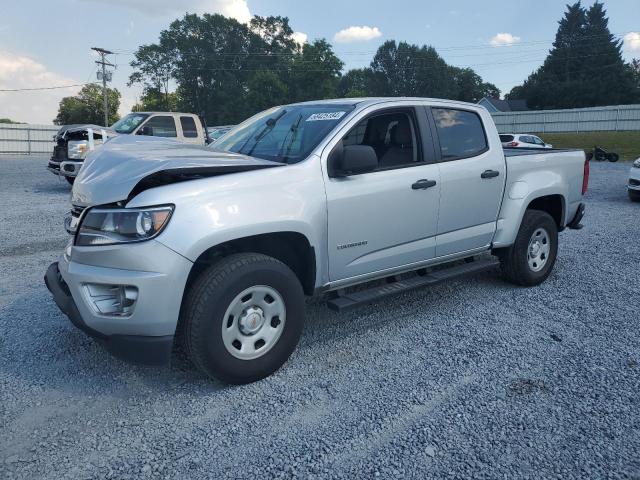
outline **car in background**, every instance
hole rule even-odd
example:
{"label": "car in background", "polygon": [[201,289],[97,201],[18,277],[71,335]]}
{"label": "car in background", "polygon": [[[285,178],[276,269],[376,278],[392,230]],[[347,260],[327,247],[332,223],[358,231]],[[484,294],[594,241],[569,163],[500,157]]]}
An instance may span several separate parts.
{"label": "car in background", "polygon": [[640,202],[640,157],[633,162],[632,167],[629,174],[628,189],[628,194],[631,201],[636,202]]}
{"label": "car in background", "polygon": [[537,136],[529,134],[500,134],[500,138],[503,147],[508,148],[552,148],[553,146],[544,142],[544,141]]}
{"label": "car in background", "polygon": [[209,139],[209,143],[213,143],[219,139],[222,136],[231,130],[235,126],[231,125],[224,126],[220,126],[208,127],[207,131]]}
{"label": "car in background", "polygon": [[61,128],[53,138],[55,144],[52,155],[48,163],[47,168],[50,172],[64,178],[72,185],[88,153],[96,148],[109,139],[121,135],[136,135],[160,137],[171,139],[188,144],[205,145],[205,131],[198,115],[187,113],[165,112],[134,112],[125,116],[109,127],[87,124],[68,125]]}

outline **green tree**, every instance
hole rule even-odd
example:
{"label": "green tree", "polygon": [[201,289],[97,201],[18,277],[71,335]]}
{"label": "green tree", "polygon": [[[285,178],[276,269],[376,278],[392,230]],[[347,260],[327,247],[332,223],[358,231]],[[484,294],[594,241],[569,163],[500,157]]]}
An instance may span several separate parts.
{"label": "green tree", "polygon": [[247,84],[248,91],[246,100],[248,112],[258,112],[274,106],[283,104],[289,102],[289,91],[288,87],[279,77],[277,73],[268,70],[264,70],[255,73],[249,80]]}
{"label": "green tree", "polygon": [[17,122],[12,120],[8,118],[0,118],[0,124],[21,124],[25,122]]}
{"label": "green tree", "polygon": [[369,68],[351,69],[341,77],[337,89],[337,97],[363,97],[370,96],[371,87],[373,80],[373,71]]}
{"label": "green tree", "polygon": [[155,110],[161,110],[172,111],[171,104],[169,86],[175,67],[175,59],[169,50],[164,49],[159,45],[143,45],[134,53],[135,59],[129,64],[136,70],[129,76],[128,86],[135,84],[140,84],[144,85],[144,96],[149,101],[158,106]]}
{"label": "green tree", "polygon": [[334,53],[330,44],[326,40],[322,39],[304,45],[301,54],[294,58],[291,73],[292,101],[301,101],[319,99],[335,98],[337,94],[336,89],[340,80],[341,72],[344,64]]}
{"label": "green tree", "polygon": [[163,92],[157,89],[145,88],[142,96],[139,101],[132,107],[132,111],[136,112],[153,111],[178,111],[180,102],[177,92]]}
{"label": "green tree", "polygon": [[[104,118],[103,96],[102,87],[94,84],[88,84],[83,87],[77,96],[69,97],[64,97],[60,102],[57,116],[54,120],[54,124],[58,125],[79,124],[85,123],[90,124],[102,125]],[[109,124],[110,125],[119,119],[117,112],[119,108],[121,95],[117,89],[107,89],[109,108],[108,114]]]}
{"label": "green tree", "polygon": [[540,68],[529,76],[523,85],[514,88],[506,97],[511,99],[522,98],[526,99],[529,107],[539,109],[585,107],[628,103],[636,101],[640,98],[638,86],[634,85],[632,67],[624,62],[621,53],[621,43],[609,32],[607,16],[602,3],[596,2],[587,11],[579,1],[569,6],[560,22],[551,51]]}

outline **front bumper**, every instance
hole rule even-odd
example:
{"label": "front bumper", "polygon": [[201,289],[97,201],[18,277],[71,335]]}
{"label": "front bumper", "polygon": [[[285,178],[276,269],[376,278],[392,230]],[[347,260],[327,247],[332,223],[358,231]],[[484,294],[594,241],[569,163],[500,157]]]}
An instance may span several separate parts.
{"label": "front bumper", "polygon": [[640,168],[634,167],[633,166],[630,170],[629,176],[628,187],[629,190],[638,191],[640,192]]}
{"label": "front bumper", "polygon": [[[138,244],[98,247],[69,247],[56,263],[50,266],[45,276],[45,282],[60,310],[67,315],[74,325],[103,344],[110,353],[122,359],[135,363],[157,365],[169,362],[183,294],[192,263],[154,240]],[[95,285],[124,285],[137,288],[138,296],[131,312],[123,316],[111,316],[100,313],[92,299],[89,287]]]}
{"label": "front bumper", "polygon": [[50,160],[47,166],[47,170],[56,175],[70,177],[76,177],[78,174],[83,164],[82,161],[61,161]]}

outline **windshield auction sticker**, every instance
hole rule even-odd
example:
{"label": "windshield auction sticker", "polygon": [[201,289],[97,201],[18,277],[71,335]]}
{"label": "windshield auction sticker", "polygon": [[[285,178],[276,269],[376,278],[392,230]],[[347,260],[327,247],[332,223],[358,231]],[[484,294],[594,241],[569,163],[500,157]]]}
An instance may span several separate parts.
{"label": "windshield auction sticker", "polygon": [[335,112],[315,113],[308,117],[306,122],[314,121],[337,120],[344,116],[346,112],[342,111]]}

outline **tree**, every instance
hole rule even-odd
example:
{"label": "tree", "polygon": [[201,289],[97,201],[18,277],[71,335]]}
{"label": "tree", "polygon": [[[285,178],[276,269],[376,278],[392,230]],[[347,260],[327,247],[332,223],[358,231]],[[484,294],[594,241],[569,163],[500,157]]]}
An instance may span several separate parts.
{"label": "tree", "polygon": [[301,55],[294,57],[290,82],[293,101],[301,101],[317,99],[336,98],[336,91],[344,64],[334,53],[330,44],[326,40],[322,39],[303,45]]}
{"label": "tree", "polygon": [[0,118],[0,124],[21,124],[25,122],[17,122],[12,120],[8,118]]}
{"label": "tree", "polygon": [[515,87],[506,97],[511,99],[526,98],[529,107],[538,109],[583,107],[630,103],[640,98],[640,91],[633,81],[633,72],[631,66],[625,63],[621,54],[621,43],[609,32],[607,16],[602,3],[596,2],[587,11],[579,1],[568,6],[564,16],[559,22],[559,26],[551,51],[540,68],[529,76],[522,86]]}
{"label": "tree", "polygon": [[129,76],[128,87],[138,82],[144,85],[144,96],[155,105],[160,106],[155,110],[161,110],[172,111],[171,104],[169,97],[169,84],[175,68],[175,60],[170,51],[164,49],[159,45],[143,45],[134,53],[135,59],[129,64],[136,70]]}
{"label": "tree", "polygon": [[369,68],[362,68],[360,69],[354,69],[350,70],[341,77],[337,89],[337,97],[365,97],[370,95],[370,87],[373,82],[373,71]]}
{"label": "tree", "polygon": [[180,102],[177,92],[163,92],[159,90],[150,88],[146,88],[139,102],[132,107],[132,112],[157,111],[178,111]]}
{"label": "tree", "polygon": [[[101,125],[104,120],[103,96],[102,87],[94,84],[88,84],[83,87],[77,96],[71,97],[64,97],[60,102],[57,116],[54,120],[54,124],[58,125],[79,124],[83,123]],[[107,89],[109,108],[108,114],[109,124],[110,125],[119,119],[117,112],[119,108],[121,95],[117,89]]]}
{"label": "tree", "polygon": [[483,81],[481,77],[470,68],[465,68],[451,67],[456,87],[456,91],[454,99],[463,101],[476,103],[484,97],[495,98],[499,98],[500,94],[500,90],[495,85]]}

